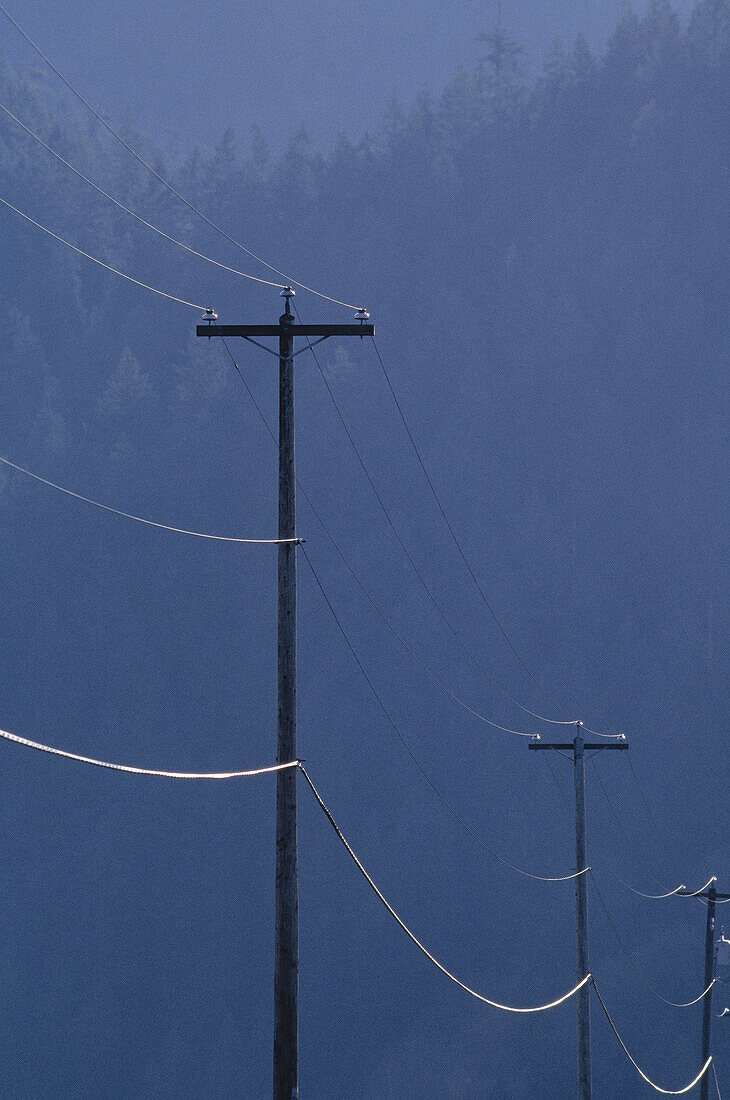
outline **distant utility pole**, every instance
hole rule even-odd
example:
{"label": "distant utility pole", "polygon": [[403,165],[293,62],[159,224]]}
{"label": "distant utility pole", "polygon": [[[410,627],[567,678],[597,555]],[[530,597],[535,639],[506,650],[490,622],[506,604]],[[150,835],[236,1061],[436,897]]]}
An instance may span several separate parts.
{"label": "distant utility pole", "polygon": [[[274,1057],[273,1100],[298,1100],[298,878],[296,768],[277,772],[276,813],[275,945],[274,999]],[[197,335],[204,337],[241,337],[279,358],[279,484],[278,539],[296,539],[296,503],[294,401],[294,358],[313,345],[294,352],[295,337],[317,337],[315,344],[333,336],[373,336],[374,328],[365,309],[356,312],[357,325],[304,325],[296,323],[289,305],[295,292],[288,286],[280,294],[285,300],[285,311],[277,325],[216,325],[217,315],[209,310],[204,316],[205,323],[197,327]],[[278,716],[277,763],[283,763],[297,758],[296,731],[296,542],[281,542],[278,547]],[[278,352],[260,343],[259,338],[279,338]]]}
{"label": "distant utility pole", "polygon": [[[685,890],[678,891],[679,896],[693,896],[707,899],[707,915],[705,944],[704,989],[710,988],[704,999],[702,1029],[701,1065],[704,1066],[711,1052],[712,1012],[716,954],[715,941],[715,920],[717,899],[730,899],[730,894],[718,893],[713,882],[709,887],[698,894]],[[709,1072],[704,1074],[700,1086],[700,1100],[709,1100],[709,1080],[710,1076]]]}
{"label": "distant utility pole", "polygon": [[[585,751],[617,750],[624,751],[628,749],[627,741],[605,743],[586,743],[582,736],[582,724],[579,720],[576,724],[577,734],[573,741],[568,743],[545,743],[537,739],[529,744],[528,748],[532,750],[553,750],[573,753],[574,774],[575,826],[575,880],[577,955],[577,972],[580,981],[589,971],[587,892],[586,873],[580,874],[587,866],[585,783]],[[578,1100],[592,1100],[592,1079],[590,1025],[590,990],[587,984],[577,994],[578,1028]]]}

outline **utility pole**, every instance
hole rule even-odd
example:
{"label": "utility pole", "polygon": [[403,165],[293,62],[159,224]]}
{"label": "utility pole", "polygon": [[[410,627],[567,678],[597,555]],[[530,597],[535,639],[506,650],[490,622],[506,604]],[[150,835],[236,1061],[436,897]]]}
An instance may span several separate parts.
{"label": "utility pole", "polygon": [[[582,979],[589,971],[588,919],[586,870],[587,864],[585,783],[585,751],[628,750],[628,745],[625,740],[609,743],[586,743],[582,736],[582,724],[579,720],[576,724],[577,732],[572,743],[545,743],[537,738],[527,746],[532,750],[553,750],[573,753],[574,776],[575,830],[575,890],[576,912],[577,963],[578,980]],[[590,990],[587,984],[577,993],[578,1033],[578,1100],[592,1100],[592,1079],[590,1025]]]}
{"label": "utility pole", "polygon": [[[298,881],[296,768],[277,772],[276,808],[274,1039],[273,1100],[298,1100]],[[290,307],[294,291],[288,286],[280,292],[286,304],[278,325],[216,325],[217,315],[211,310],[204,314],[205,323],[196,327],[198,337],[240,337],[279,358],[279,478],[278,539],[296,540],[294,382],[294,359],[313,345],[294,352],[295,337],[317,337],[314,344],[334,336],[373,336],[374,328],[365,309],[356,311],[357,325],[298,325]],[[297,759],[296,728],[296,541],[287,541],[278,544],[278,693],[277,764]],[[260,338],[279,338],[278,352],[258,342]]]}
{"label": "utility pole", "polygon": [[[705,946],[704,982],[703,989],[709,989],[704,999],[702,1029],[701,1065],[704,1066],[711,1053],[712,1013],[716,955],[715,942],[715,921],[717,900],[730,900],[730,894],[718,893],[714,880],[708,888],[698,893],[682,890],[678,892],[679,896],[692,897],[701,897],[707,899],[707,914]],[[709,1072],[704,1074],[700,1086],[700,1100],[709,1100],[709,1080],[710,1076]]]}

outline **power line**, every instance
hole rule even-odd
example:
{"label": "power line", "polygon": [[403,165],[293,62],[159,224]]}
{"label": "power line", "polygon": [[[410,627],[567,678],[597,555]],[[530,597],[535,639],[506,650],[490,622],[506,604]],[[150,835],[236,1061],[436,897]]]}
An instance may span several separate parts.
{"label": "power line", "polygon": [[98,259],[50,230],[1,197],[0,203],[40,230],[78,254],[84,257],[105,269],[140,287],[174,302],[202,311],[210,311],[210,307],[188,301],[144,283],[128,275],[116,268]]}
{"label": "power line", "polygon": [[[428,775],[389,711],[356,653],[316,572],[309,556],[303,546],[303,552],[322,595],[339,630],[354,660],[384,715],[425,780],[447,810],[475,842],[499,862],[521,875],[537,881],[554,882],[570,881],[585,873],[588,868],[566,876],[546,876],[532,874],[506,860],[480,838],[458,814]],[[223,344],[270,438],[276,444],[276,438],[266,417],[224,338]],[[350,569],[348,563],[298,477],[297,485],[333,545]]]}
{"label": "power line", "polygon": [[414,452],[439,511],[461,558],[482,600],[503,637],[521,666],[546,699],[561,712],[566,720],[565,724],[572,724],[563,708],[550,696],[531,671],[521,656],[502,624],[479,582],[459,539],[451,523],[423,459],[387,371],[374,336],[372,343],[388,387]]}
{"label": "power line", "polygon": [[[598,768],[594,768],[594,773],[598,782],[602,795],[615,822],[619,832],[625,844],[629,845],[629,839],[624,828],[623,822],[618,816]],[[609,870],[609,872],[629,890],[640,895],[654,900],[658,900],[664,896],[664,892],[657,895],[650,895],[636,890],[623,880],[619,875]],[[648,877],[653,878],[655,882],[659,883],[659,879],[654,873],[650,871]],[[667,896],[678,893],[678,891],[685,887],[681,886],[669,892]]]}
{"label": "power line", "polygon": [[617,929],[610,912],[596,881],[595,875],[591,869],[590,876],[601,906],[616,940],[622,952],[637,976],[639,977],[649,991],[659,1000],[672,1008],[685,1008],[692,1007],[704,998],[713,986],[713,982],[697,997],[687,1002],[675,1002],[663,996],[651,982],[647,981],[645,973],[636,961],[635,957],[625,944]]}
{"label": "power line", "polygon": [[134,521],[145,525],[175,533],[210,540],[233,543],[278,545],[284,543],[301,543],[301,538],[281,539],[255,539],[224,536],[204,533],[170,526],[143,518],[106,505],[63,487],[28,470],[0,456],[0,463],[66,495],[108,512]]}
{"label": "power line", "polygon": [[4,730],[0,730],[0,737],[8,741],[46,753],[102,768],[138,775],[145,775],[164,778],[193,780],[208,779],[220,780],[255,776],[289,769],[300,765],[298,760],[250,770],[225,772],[192,773],[167,771],[135,767],[91,758],[63,750],[19,736]]}
{"label": "power line", "polygon": [[[565,711],[545,689],[531,671],[503,626],[477,577],[452,524],[421,454],[389,376],[374,336],[372,343],[386,382],[418,462],[444,522],[463,562],[482,600],[507,644],[523,669],[549,702],[565,716],[563,722],[541,716],[542,720],[556,724],[574,724],[574,720],[569,720]],[[584,729],[596,736],[608,739],[623,739],[624,734],[609,734],[601,733],[584,725]]]}
{"label": "power line", "polygon": [[[491,684],[522,711],[537,719],[550,724],[569,724],[560,720],[550,719],[526,707],[496,681],[470,649],[452,622],[441,603],[433,593],[400,534],[370,473],[345,419],[331,387],[322,368],[313,346],[309,344],[310,348],[320,375],[340,421],[357,459],[388,524],[426,594],[440,617],[468,657]],[[295,310],[301,324],[301,318],[295,303]]]}
{"label": "power line", "polygon": [[688,898],[696,897],[703,893],[712,883],[717,881],[717,876],[713,875],[700,889],[690,893],[686,893],[681,896]]}
{"label": "power line", "polygon": [[[487,851],[496,860],[517,873],[537,881],[554,882],[570,881],[586,873],[589,868],[585,868],[576,873],[563,876],[545,876],[532,874],[506,860],[484,842],[468,825],[454,809],[428,775],[418,759],[390,713],[355,651],[330,600],[327,595],[307,552],[302,548],[310,568],[321,593],[344,640],[363,677],[388,721],[423,777],[447,810],[474,841]],[[254,407],[272,441],[276,444],[276,439],[268,421],[238,365],[224,337],[223,343]],[[350,567],[298,477],[297,486],[345,563]],[[518,733],[520,731],[505,731]]]}
{"label": "power line", "polygon": [[636,889],[624,880],[621,876],[607,868],[608,872],[622,884],[627,889],[636,895],[651,900],[661,900],[675,896],[681,891],[686,889],[686,884],[681,884],[672,890],[659,894],[648,894]]}
{"label": "power line", "polygon": [[[298,477],[296,481],[299,489],[333,547],[370,604],[394,636],[430,678],[438,686],[454,701],[474,717],[493,728],[503,732],[526,737],[534,737],[539,735],[511,729],[495,722],[474,709],[446,686],[430,669],[397,630],[393,625],[365,586],[357,572],[347,558]],[[275,436],[238,365],[225,339],[222,337],[224,346],[242,382],[272,441],[276,443]]]}
{"label": "power line", "polygon": [[644,1081],[657,1092],[666,1095],[680,1095],[690,1092],[702,1078],[709,1068],[713,1061],[711,1055],[707,1060],[704,1066],[690,1084],[678,1090],[667,1090],[655,1084],[642,1070],[629,1052],[616,1027],[601,996],[594,979],[592,982],[593,988],[614,1034],[629,1060]]}
{"label": "power line", "polygon": [[501,1004],[478,993],[463,983],[434,957],[407,926],[387,900],[368,873],[349,844],[321,797],[301,762],[299,768],[313,793],[318,804],[340,840],[358,869],[376,895],[393,918],[410,939],[433,965],[448,978],[471,996],[480,1001],[505,1012],[527,1014],[545,1011],[559,1006],[572,997],[592,979],[588,973],[574,988],[548,1004],[524,1008]]}
{"label": "power line", "polygon": [[713,1059],[712,1069],[717,1096],[718,1100],[722,1100],[714,1061]]}
{"label": "power line", "polygon": [[0,109],[37,142],[75,175],[118,208],[155,233],[196,257],[216,266],[225,271],[256,282],[279,289],[283,289],[283,285],[259,278],[222,263],[200,252],[162,230],[142,217],[95,183],[52,148],[30,129],[5,106],[0,102]]}
{"label": "power line", "polygon": [[497,860],[517,873],[534,880],[550,882],[562,882],[574,879],[587,872],[589,868],[583,868],[579,872],[562,876],[543,876],[530,873],[507,861],[485,843],[470,827],[456,811],[427,773],[408,741],[388,709],[356,652],[316,572],[306,549],[302,546],[302,551],[322,595],[353,659],[387,720],[401,742],[424,779],[442,804],[457,822],[468,834],[478,844]]}
{"label": "power line", "polygon": [[0,2],[0,10],[42,60],[104,128],[163,186],[210,227],[239,249],[271,271],[283,277],[288,285],[293,284],[323,299],[347,308],[358,309],[362,307],[326,295],[296,280],[273,266],[239,242],[213,221],[184,196],[135,150],[85,98],[59,70]]}

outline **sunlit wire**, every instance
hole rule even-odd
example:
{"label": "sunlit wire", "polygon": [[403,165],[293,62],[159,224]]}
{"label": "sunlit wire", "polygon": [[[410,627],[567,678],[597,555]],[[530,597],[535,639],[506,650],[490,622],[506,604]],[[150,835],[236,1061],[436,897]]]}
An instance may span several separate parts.
{"label": "sunlit wire", "polygon": [[249,770],[225,772],[207,772],[200,773],[168,771],[142,768],[105,761],[80,755],[22,737],[4,730],[0,730],[0,737],[10,742],[34,749],[45,753],[102,768],[131,774],[173,779],[198,780],[204,779],[219,780],[256,776],[292,768],[299,765],[299,760]]}
{"label": "sunlit wire", "polygon": [[52,231],[26,214],[6,200],[0,197],[0,203],[55,240],[61,243],[76,253],[86,258],[101,267],[140,287],[174,302],[187,306],[200,311],[208,311],[211,307],[188,301],[156,288],[138,280],[88,253]]}
{"label": "sunlit wire", "polygon": [[636,1070],[644,1081],[657,1092],[666,1095],[682,1095],[691,1091],[702,1078],[712,1063],[712,1056],[710,1056],[696,1077],[686,1087],[676,1090],[668,1090],[657,1085],[645,1074],[630,1053],[620,1035],[612,1019],[594,980],[592,982],[593,988],[614,1034],[627,1057]]}
{"label": "sunlit wire", "polygon": [[7,107],[0,103],[0,109],[46,150],[80,179],[121,210],[155,233],[194,256],[216,266],[225,271],[256,282],[279,289],[283,289],[283,284],[276,283],[254,276],[222,263],[200,252],[162,230],[142,217],[95,183],[83,173],[76,168],[23,123]]}
{"label": "sunlit wire", "polygon": [[84,97],[76,88],[59,70],[50,59],[0,2],[0,10],[43,61],[103,127],[163,186],[210,227],[235,246],[268,269],[284,278],[288,285],[292,284],[335,304],[354,309],[362,307],[326,295],[293,278],[270,264],[234,238],[213,221],[183,195],[128,143],[121,135]]}
{"label": "sunlit wire", "polygon": [[362,864],[344,836],[307,772],[302,763],[299,767],[323,812],[356,866],[371,888],[389,913],[409,938],[431,963],[448,978],[472,997],[497,1009],[510,1013],[529,1014],[546,1011],[557,1007],[572,997],[592,979],[590,974],[585,975],[576,986],[555,1000],[547,1004],[525,1008],[506,1005],[488,998],[472,989],[461,981],[435,958],[407,926],[381,892]]}
{"label": "sunlit wire", "polygon": [[285,539],[254,539],[217,535],[179,528],[146,519],[120,510],[104,504],[63,487],[24,468],[0,456],[0,463],[68,496],[115,515],[155,528],[175,533],[204,539],[231,543],[260,544],[301,543],[301,539],[297,538]]}

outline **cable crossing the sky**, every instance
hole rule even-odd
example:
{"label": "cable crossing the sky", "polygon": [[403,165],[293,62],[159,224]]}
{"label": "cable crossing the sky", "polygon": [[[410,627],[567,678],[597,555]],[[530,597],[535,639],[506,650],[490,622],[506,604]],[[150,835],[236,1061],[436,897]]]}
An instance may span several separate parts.
{"label": "cable crossing the sky", "polygon": [[109,506],[70,490],[0,456],[0,463],[32,479],[58,491],[72,498],[79,500],[102,510],[144,525],[170,532],[203,539],[231,543],[266,545],[277,545],[290,543],[299,544],[304,540],[300,538],[274,539],[257,539],[218,535],[180,528],[153,521]]}
{"label": "cable crossing the sky", "polygon": [[509,862],[490,847],[475,833],[454,808],[428,774],[387,707],[355,650],[335,610],[320,581],[305,547],[301,548],[316,583],[349,650],[360,672],[389,724],[394,731],[424,779],[444,807],[471,838],[497,860],[522,876],[535,880],[549,882],[566,882],[579,877],[589,871],[588,867],[571,874],[560,876],[547,876],[530,873]]}
{"label": "cable crossing the sky", "polygon": [[200,252],[162,230],[142,217],[95,183],[63,157],[28,127],[1,102],[0,109],[38,143],[80,179],[121,210],[155,233],[191,254],[225,271],[261,284],[283,290],[284,285],[254,276],[222,263]]}
{"label": "cable crossing the sky", "polygon": [[[422,456],[390,378],[374,336],[371,341],[388,388],[421,470],[451,538],[486,608],[521,667],[549,702],[564,716],[563,720],[551,719],[528,710],[530,714],[552,724],[565,725],[573,724],[574,720],[568,719],[567,714],[557,701],[548,693],[527,665],[501,622],[478,579],[460,540],[451,522]],[[623,734],[605,734],[585,727],[586,731],[607,739],[621,739]],[[513,699],[524,711],[528,709]]]}
{"label": "cable crossing the sky", "polygon": [[685,1002],[676,1002],[666,997],[658,991],[651,981],[648,981],[642,967],[637,963],[633,954],[625,944],[617,929],[610,912],[596,881],[593,869],[589,869],[591,880],[606,918],[616,940],[624,956],[632,969],[642,982],[647,990],[659,1000],[668,1006],[679,1009],[692,1007],[704,999],[713,987],[716,981],[712,980],[704,991],[693,999]]}
{"label": "cable crossing the sky", "polygon": [[277,772],[299,766],[299,760],[247,770],[224,772],[182,772],[143,768],[116,763],[88,757],[28,739],[4,730],[0,730],[0,738],[13,743],[55,756],[105,769],[132,774],[180,780],[220,780],[242,778]]}
{"label": "cable crossing the sky", "polygon": [[279,275],[286,280],[286,285],[294,285],[332,303],[356,310],[362,307],[325,294],[293,278],[272,265],[233,237],[206,215],[180,192],[128,143],[59,70],[50,59],[0,2],[0,10],[30,46],[70,91],[105,129],[163,186],[190,210],[203,220],[206,224],[236,247],[274,273]]}
{"label": "cable crossing the sky", "polygon": [[690,1092],[702,1078],[713,1062],[712,1056],[709,1057],[695,1078],[685,1087],[675,1090],[671,1090],[660,1087],[651,1080],[640,1067],[630,1053],[619,1033],[611,1017],[594,979],[591,984],[615,1036],[627,1057],[642,1079],[653,1089],[660,1094],[678,1096]]}
{"label": "cable crossing the sky", "polygon": [[[315,570],[310,558],[303,549],[307,562],[322,595],[343,638],[365,681],[383,713],[423,777],[444,806],[471,838],[499,862],[522,876],[538,881],[551,882],[563,882],[575,879],[588,871],[587,867],[568,875],[552,876],[533,874],[508,861],[488,845],[472,830],[451,805],[426,772],[393,718],[356,653]],[[276,437],[224,337],[223,344],[250,399],[269,437],[276,445]],[[351,568],[298,477],[296,484],[333,545],[347,566]]]}
{"label": "cable crossing the sky", "polygon": [[0,196],[0,203],[32,225],[58,242],[106,270],[115,274],[139,287],[179,304],[190,307],[196,310],[207,312],[211,310],[211,307],[189,301],[154,287],[139,280],[106,263],[55,233]]}
{"label": "cable crossing the sky", "polygon": [[[364,585],[358,574],[345,555],[298,477],[295,482],[338,555],[374,609],[393,634],[429,677],[435,683],[455,702],[477,719],[497,730],[519,736],[532,738],[539,737],[539,734],[515,730],[499,724],[488,718],[470,706],[444,684],[429,668],[395,628]],[[226,340],[222,338],[223,344],[270,438],[276,445],[276,438],[267,420],[253,394],[234,357]]]}
{"label": "cable crossing the sky", "polygon": [[393,386],[374,336],[371,341],[387,385],[418,462],[445,524],[464,564],[482,600],[502,635],[523,669],[545,697],[555,708],[563,714],[566,725],[571,721],[564,710],[547,692],[528,667],[501,623],[477,578],[458,537],[451,523],[423,459]]}
{"label": "cable crossing the sky", "polygon": [[590,981],[592,977],[590,973],[584,976],[577,985],[561,996],[549,1003],[530,1007],[517,1007],[503,1004],[493,1000],[477,992],[462,982],[435,958],[407,926],[387,900],[368,873],[338,826],[302,763],[299,763],[299,769],[313,793],[316,800],[333,829],[363,877],[392,917],[413,943],[438,970],[472,997],[495,1008],[505,1012],[523,1014],[533,1014],[556,1008],[572,997]]}
{"label": "cable crossing the sky", "polygon": [[[321,378],[345,433],[366,479],[389,526],[427,596],[440,617],[469,659],[494,687],[522,711],[539,720],[550,724],[565,725],[572,723],[561,720],[551,719],[528,708],[521,703],[492,676],[469,647],[450,619],[443,606],[431,589],[400,534],[370,473],[345,419],[313,346],[309,346]],[[295,303],[294,307],[301,324],[301,318]]]}

